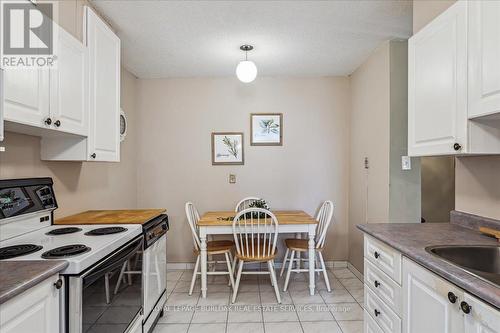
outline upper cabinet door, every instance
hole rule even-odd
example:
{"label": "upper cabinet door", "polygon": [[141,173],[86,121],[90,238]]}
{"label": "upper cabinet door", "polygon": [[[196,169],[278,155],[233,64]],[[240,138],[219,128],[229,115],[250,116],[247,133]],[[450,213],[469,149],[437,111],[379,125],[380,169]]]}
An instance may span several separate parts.
{"label": "upper cabinet door", "polygon": [[4,119],[8,121],[39,127],[50,127],[45,122],[49,116],[49,70],[13,69],[6,69],[4,72]]}
{"label": "upper cabinet door", "polygon": [[85,27],[86,44],[89,51],[90,89],[89,93],[90,99],[88,152],[89,160],[108,161],[120,161],[119,119],[120,111],[120,40],[113,32],[89,7],[85,7],[86,14]]}
{"label": "upper cabinet door", "polygon": [[469,48],[469,118],[496,114],[500,115],[500,1],[469,1],[469,36],[468,36]]}
{"label": "upper cabinet door", "polygon": [[409,144],[408,151],[411,156],[457,154],[467,150],[467,7],[466,1],[458,1],[445,12],[409,39],[409,73],[408,118]]}
{"label": "upper cabinet door", "polygon": [[50,112],[54,128],[63,131],[84,136],[88,136],[88,55],[85,46],[62,28],[58,31],[59,39],[57,54],[58,59],[57,68],[51,71],[50,83],[51,87],[50,92],[51,93]]}

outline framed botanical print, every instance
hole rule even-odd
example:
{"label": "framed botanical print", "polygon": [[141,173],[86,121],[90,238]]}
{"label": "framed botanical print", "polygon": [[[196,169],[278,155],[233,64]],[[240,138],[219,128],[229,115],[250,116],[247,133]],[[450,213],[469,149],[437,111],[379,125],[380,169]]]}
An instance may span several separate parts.
{"label": "framed botanical print", "polygon": [[281,146],[283,143],[283,113],[251,113],[251,145],[256,146]]}
{"label": "framed botanical print", "polygon": [[243,132],[212,132],[212,165],[244,165],[243,136]]}

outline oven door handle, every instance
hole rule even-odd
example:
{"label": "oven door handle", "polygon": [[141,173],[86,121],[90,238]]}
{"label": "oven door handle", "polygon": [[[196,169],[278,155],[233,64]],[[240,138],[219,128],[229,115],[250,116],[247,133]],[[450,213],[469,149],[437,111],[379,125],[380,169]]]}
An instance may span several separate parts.
{"label": "oven door handle", "polygon": [[133,256],[138,250],[142,249],[143,245],[143,237],[141,236],[126,248],[109,259],[109,261],[105,262],[97,267],[87,275],[83,277],[83,288],[85,288],[94,282],[98,279],[105,273],[122,266],[124,262]]}

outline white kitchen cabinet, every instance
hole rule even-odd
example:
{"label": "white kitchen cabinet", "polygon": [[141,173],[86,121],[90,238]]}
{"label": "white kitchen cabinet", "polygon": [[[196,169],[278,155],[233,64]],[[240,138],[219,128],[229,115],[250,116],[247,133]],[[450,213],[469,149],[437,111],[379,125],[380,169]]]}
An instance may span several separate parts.
{"label": "white kitchen cabinet", "polygon": [[404,299],[403,320],[403,332],[408,333],[455,333],[464,332],[464,314],[460,309],[460,304],[464,299],[464,295],[463,291],[424,268],[408,259],[403,258],[403,295]]}
{"label": "white kitchen cabinet", "polygon": [[89,51],[90,90],[89,95],[90,125],[88,143],[88,156],[90,160],[103,161],[120,161],[120,140],[119,127],[120,105],[120,40],[99,16],[90,7],[85,7],[85,42]]}
{"label": "white kitchen cabinet", "polygon": [[50,116],[54,128],[61,131],[84,136],[88,136],[88,56],[86,47],[79,41],[63,29],[59,28],[58,37],[59,37],[56,54],[58,61],[57,68],[50,71]]}
{"label": "white kitchen cabinet", "polygon": [[468,80],[469,108],[468,112],[469,118],[475,118],[488,116],[494,118],[500,119],[500,1],[471,1],[469,4],[469,25],[468,29],[469,51],[469,73]]}
{"label": "white kitchen cabinet", "polygon": [[4,87],[5,89],[4,82],[4,71],[1,67],[0,70],[0,142],[2,142],[4,138]]}
{"label": "white kitchen cabinet", "polygon": [[42,282],[10,300],[0,306],[0,332],[5,333],[50,333],[59,332],[60,291],[54,285],[58,279],[58,275],[55,275]]}
{"label": "white kitchen cabinet", "polygon": [[49,128],[50,125],[45,122],[49,116],[49,71],[40,69],[5,69],[4,74],[4,120],[19,124],[42,128]]}
{"label": "white kitchen cabinet", "polygon": [[[409,73],[408,118],[409,124],[408,131],[409,155],[413,156],[426,155],[441,155],[452,154],[467,148],[467,5],[465,1],[458,1],[441,15],[409,39]],[[457,149],[456,143],[462,148]]]}
{"label": "white kitchen cabinet", "polygon": [[500,315],[499,311],[488,305],[479,300],[471,295],[465,294],[464,298],[464,302],[471,307],[470,313],[465,315],[465,333],[496,333],[500,332]]}
{"label": "white kitchen cabinet", "polygon": [[457,1],[438,17],[409,39],[408,64],[409,68],[408,101],[408,152],[410,156],[463,155],[500,154],[500,117],[488,119],[475,119],[480,115],[489,115],[498,113],[500,102],[500,3],[493,1]]}

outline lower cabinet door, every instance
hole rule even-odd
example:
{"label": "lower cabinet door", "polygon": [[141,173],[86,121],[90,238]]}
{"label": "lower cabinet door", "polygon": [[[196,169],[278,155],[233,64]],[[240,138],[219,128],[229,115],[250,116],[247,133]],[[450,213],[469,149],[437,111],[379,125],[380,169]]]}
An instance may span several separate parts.
{"label": "lower cabinet door", "polygon": [[464,298],[463,292],[455,286],[408,259],[404,257],[403,262],[403,297],[404,301],[403,312],[403,332],[408,333],[464,333],[464,320],[463,313],[460,309],[460,304]]}
{"label": "lower cabinet door", "polygon": [[59,277],[53,276],[3,304],[0,308],[0,332],[5,333],[59,333],[59,290],[55,288],[54,284]]}
{"label": "lower cabinet door", "polygon": [[500,311],[469,295],[465,294],[464,300],[470,307],[470,313],[465,314],[465,333],[496,333],[500,332]]}

